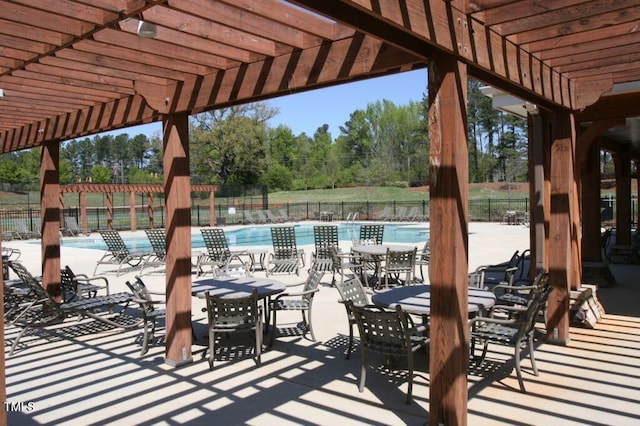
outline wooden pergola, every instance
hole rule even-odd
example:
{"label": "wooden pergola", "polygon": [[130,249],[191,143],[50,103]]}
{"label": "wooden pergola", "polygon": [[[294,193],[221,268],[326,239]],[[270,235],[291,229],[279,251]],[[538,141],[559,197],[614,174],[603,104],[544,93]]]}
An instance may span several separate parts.
{"label": "wooden pergola", "polygon": [[[569,290],[581,286],[581,261],[599,261],[600,254],[589,247],[599,247],[599,148],[613,151],[616,164],[618,245],[630,242],[630,191],[631,161],[638,161],[638,136],[631,131],[640,116],[640,34],[637,30],[640,7],[636,1],[569,0],[542,2],[513,0],[0,0],[0,153],[41,146],[42,266],[43,284],[48,288],[60,285],[59,143],[108,130],[161,120],[163,124],[164,164],[168,251],[166,275],[167,309],[166,362],[177,366],[191,361],[191,307],[189,163],[188,118],[190,114],[399,72],[428,67],[431,195],[430,212],[432,263],[430,278],[433,290],[430,368],[430,424],[466,424],[468,344],[467,303],[468,242],[466,88],[468,75],[526,101],[530,131],[531,243],[535,264],[549,268],[553,290],[549,303],[548,329],[557,331],[557,343],[569,341]],[[152,31],[137,33],[140,21]]]}
{"label": "wooden pergola", "polygon": [[[64,200],[63,195],[66,193],[78,193],[80,198],[79,203],[81,221],[80,226],[83,231],[87,232],[89,228],[87,214],[87,193],[101,193],[106,195],[106,203],[107,229],[113,229],[113,194],[120,192],[129,192],[130,229],[133,231],[137,230],[137,225],[136,204],[135,197],[137,193],[147,194],[147,199],[146,210],[148,215],[149,223],[152,228],[154,223],[154,194],[164,194],[165,189],[164,185],[142,184],[101,184],[83,183],[64,186],[60,188],[60,209],[64,209]],[[209,210],[211,213],[209,219],[210,226],[215,226],[215,192],[218,188],[217,185],[190,185],[190,191],[198,191],[209,192]]]}

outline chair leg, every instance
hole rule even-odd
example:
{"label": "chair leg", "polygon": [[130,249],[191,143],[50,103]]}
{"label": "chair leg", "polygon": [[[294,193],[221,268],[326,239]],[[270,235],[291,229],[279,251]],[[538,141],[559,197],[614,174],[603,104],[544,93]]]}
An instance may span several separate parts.
{"label": "chair leg", "polygon": [[[413,377],[413,371],[414,367],[413,358],[413,353],[409,353],[408,360],[407,359],[408,369],[408,387],[406,400],[406,404],[410,404],[411,402],[412,397]],[[411,349],[408,350],[411,351]]]}
{"label": "chair leg", "polygon": [[539,375],[537,367],[535,360],[534,351],[534,333],[532,332],[528,340],[528,346],[529,354],[531,361],[533,371],[535,376]]}
{"label": "chair leg", "polygon": [[365,349],[361,346],[361,370],[360,375],[359,392],[363,392],[364,390],[365,383],[366,379],[366,353]]}
{"label": "chair leg", "polygon": [[304,310],[300,312],[302,312],[303,323],[305,327],[305,332],[308,330],[311,336],[312,341],[316,342],[316,339],[313,331],[311,310],[309,308],[308,315],[306,315]]}
{"label": "chair leg", "polygon": [[276,318],[277,309],[273,305],[272,313],[271,313],[273,320],[271,334],[269,344],[268,346],[271,347],[273,344],[277,333]]}
{"label": "chair leg", "polygon": [[[145,322],[143,326],[144,329],[143,334],[143,338],[142,347],[140,353],[140,355],[144,355],[148,350],[149,331],[147,323]],[[153,335],[153,334],[154,333],[150,334]]]}
{"label": "chair leg", "polygon": [[262,324],[260,321],[256,327],[255,333],[256,347],[256,361],[257,367],[261,367],[261,354],[262,350],[263,330]]}
{"label": "chair leg", "polygon": [[349,330],[350,328],[349,339],[349,344],[346,356],[347,357],[344,358],[349,359],[351,354],[353,350],[353,331],[354,323],[351,323],[350,321]]}
{"label": "chair leg", "polygon": [[215,333],[211,330],[209,330],[209,361],[208,359],[209,365],[209,369],[211,370],[213,369],[215,352]]}
{"label": "chair leg", "polygon": [[515,367],[518,380],[520,389],[522,393],[526,393],[526,391],[522,377],[520,363],[520,356],[521,348],[519,342],[516,344],[515,351]]}

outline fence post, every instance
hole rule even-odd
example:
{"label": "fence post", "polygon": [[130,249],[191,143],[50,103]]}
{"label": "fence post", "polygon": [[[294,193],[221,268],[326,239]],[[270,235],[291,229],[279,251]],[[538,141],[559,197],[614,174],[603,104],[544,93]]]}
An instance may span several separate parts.
{"label": "fence post", "polygon": [[489,197],[488,202],[488,221],[490,222],[492,221],[491,212],[492,212],[491,205],[491,200]]}

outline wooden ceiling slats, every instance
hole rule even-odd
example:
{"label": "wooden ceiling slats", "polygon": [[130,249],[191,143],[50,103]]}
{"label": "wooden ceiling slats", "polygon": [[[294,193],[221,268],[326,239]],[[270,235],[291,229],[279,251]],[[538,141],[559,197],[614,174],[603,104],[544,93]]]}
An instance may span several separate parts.
{"label": "wooden ceiling slats", "polygon": [[185,13],[179,11],[166,8],[156,8],[145,13],[144,18],[163,26],[172,29],[218,43],[222,43],[229,46],[266,56],[278,56],[276,43],[270,40],[243,32],[229,26],[220,24],[214,21],[204,19]]}
{"label": "wooden ceiling slats", "polygon": [[592,30],[597,31],[607,31],[608,27],[615,25],[626,23],[636,23],[640,18],[640,6],[630,7],[622,11],[609,12],[598,15],[570,21],[566,21],[561,23],[539,29],[535,29],[518,33],[517,38],[518,43],[526,44],[541,40],[551,39],[555,37],[563,36],[568,33],[579,34],[583,32]]}
{"label": "wooden ceiling slats", "polygon": [[77,19],[94,24],[101,25],[114,20],[118,19],[118,13],[114,12],[110,12],[102,8],[94,7],[86,3],[80,3],[75,1],[63,0],[8,0],[12,2],[39,9],[46,12],[53,12],[62,16],[66,16],[75,19]]}
{"label": "wooden ceiling slats", "polygon": [[[524,42],[519,39],[523,33],[526,33],[547,27],[566,27],[573,26],[577,24],[582,25],[588,21],[599,21],[606,16],[613,15],[622,18],[625,14],[623,11],[637,5],[637,0],[617,0],[615,1],[599,1],[567,7],[560,8],[553,2],[548,3],[553,7],[548,10],[543,12],[532,13],[528,16],[520,19],[503,22],[500,26],[501,34],[508,36],[518,33],[518,42]],[[531,7],[522,5],[520,7],[524,9]]]}
{"label": "wooden ceiling slats", "polygon": [[104,29],[93,34],[93,39],[100,42],[125,47],[139,51],[151,53],[184,61],[193,62],[212,68],[225,69],[232,65],[236,66],[240,63],[235,63],[219,56],[209,54],[205,52],[200,52],[196,55],[192,49],[172,43],[162,41],[155,39],[143,39],[134,34],[122,31],[111,29]]}
{"label": "wooden ceiling slats", "polygon": [[84,40],[74,45],[74,50],[85,52],[104,58],[112,58],[127,61],[133,66],[137,66],[142,70],[146,70],[149,66],[189,74],[205,75],[215,72],[216,69],[200,65],[194,62],[189,62],[166,56],[161,56],[147,52],[143,52],[131,49],[88,40]]}
{"label": "wooden ceiling slats", "polygon": [[[433,52],[439,50],[454,54],[469,65],[469,74],[546,108],[559,106],[578,110],[597,100],[614,83],[640,82],[640,4],[635,0],[556,0],[552,2],[521,0],[258,0],[0,0],[0,88],[5,91],[0,103],[0,152],[22,147],[35,146],[48,139],[63,139],[160,119],[161,114],[186,111],[191,113],[426,66]],[[157,36],[151,40],[137,36],[139,18],[157,25]]]}
{"label": "wooden ceiling slats", "polygon": [[[243,33],[248,37],[254,36],[271,41],[273,53],[267,51],[257,52],[269,56],[277,56],[276,46],[290,46],[304,49],[321,43],[322,39],[282,24],[238,8],[229,6],[219,2],[211,2],[204,0],[180,0],[169,2],[170,7],[190,15],[201,16],[201,21],[209,21],[220,24],[222,29],[227,28],[232,28]],[[286,40],[286,44],[281,41]],[[280,53],[288,53],[284,51]]]}
{"label": "wooden ceiling slats", "polygon": [[[54,13],[36,9],[0,0],[0,17],[7,20],[28,25],[38,29],[45,29],[71,35],[78,37],[92,30],[94,25],[76,19],[63,16]],[[56,2],[50,2],[52,9],[55,9]]]}

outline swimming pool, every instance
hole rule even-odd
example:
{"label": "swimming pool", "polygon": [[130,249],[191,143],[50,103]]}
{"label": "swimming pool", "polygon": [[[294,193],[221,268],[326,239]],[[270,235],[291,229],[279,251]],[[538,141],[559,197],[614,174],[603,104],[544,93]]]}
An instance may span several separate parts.
{"label": "swimming pool", "polygon": [[[270,226],[249,226],[231,230],[224,229],[230,247],[262,246],[272,246]],[[416,225],[390,224],[385,224],[383,242],[388,243],[410,243],[423,244],[428,238],[428,227]],[[108,249],[100,236],[96,238],[76,238],[62,239],[61,246],[70,247],[103,250]],[[314,244],[313,224],[295,224],[296,241],[299,246]],[[359,238],[360,223],[338,223],[339,238],[341,242],[349,241]],[[151,247],[146,235],[135,237],[127,237],[127,233],[122,233],[125,243],[130,250],[149,251]],[[200,233],[193,233],[192,238],[192,248],[198,248],[206,247]]]}

